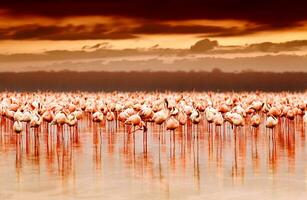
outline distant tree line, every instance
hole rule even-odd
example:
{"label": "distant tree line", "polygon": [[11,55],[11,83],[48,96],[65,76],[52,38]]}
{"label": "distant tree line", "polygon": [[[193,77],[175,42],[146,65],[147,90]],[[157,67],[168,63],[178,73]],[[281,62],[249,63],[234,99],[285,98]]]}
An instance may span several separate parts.
{"label": "distant tree line", "polygon": [[250,72],[230,73],[214,70],[211,72],[75,72],[71,71],[51,72],[34,72],[14,73],[12,72],[0,73],[0,91],[35,91],[39,90],[64,91],[74,91],[78,90],[83,91],[161,91],[169,90],[176,91],[188,91],[192,90],[199,91],[252,91],[256,90],[267,91],[302,91],[307,89],[307,73],[291,72],[280,73],[266,72]]}

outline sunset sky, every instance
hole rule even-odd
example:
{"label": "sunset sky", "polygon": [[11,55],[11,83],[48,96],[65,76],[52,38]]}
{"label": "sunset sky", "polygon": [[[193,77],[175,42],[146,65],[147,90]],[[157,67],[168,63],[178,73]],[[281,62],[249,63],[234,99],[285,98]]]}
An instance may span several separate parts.
{"label": "sunset sky", "polygon": [[[97,70],[110,69],[119,65],[118,70],[122,69],[125,61],[136,67],[146,65],[145,69],[155,70],[158,65],[163,64],[172,67],[170,63],[179,62],[182,66],[181,70],[189,69],[196,70],[209,70],[215,67],[224,68],[219,64],[226,60],[220,60],[215,63],[207,59],[225,59],[231,61],[230,59],[259,59],[257,60],[246,60],[242,65],[242,60],[223,67],[232,70],[255,69],[255,65],[265,65],[262,70],[275,70],[271,67],[280,65],[277,61],[285,59],[289,62],[276,70],[289,71],[294,70],[307,71],[307,60],[306,56],[307,44],[307,3],[298,1],[274,0],[269,1],[241,0],[191,0],[187,1],[179,0],[113,0],[97,1],[89,0],[85,1],[71,0],[45,1],[33,0],[16,1],[1,1],[0,10],[0,65],[1,71],[14,70],[40,70],[40,66],[46,66],[51,70],[67,69],[72,70]],[[189,68],[192,64],[201,68]],[[103,59],[103,63],[97,63],[98,59]]]}

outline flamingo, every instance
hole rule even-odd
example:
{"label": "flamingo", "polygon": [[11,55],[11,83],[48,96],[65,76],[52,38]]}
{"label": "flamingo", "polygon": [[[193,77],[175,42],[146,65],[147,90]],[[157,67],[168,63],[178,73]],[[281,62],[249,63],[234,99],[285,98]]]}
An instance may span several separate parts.
{"label": "flamingo", "polygon": [[205,118],[209,124],[209,133],[210,131],[210,126],[214,121],[214,116],[216,115],[217,111],[216,109],[211,106],[208,106],[205,110]]}
{"label": "flamingo", "polygon": [[135,110],[131,108],[128,108],[123,111],[119,113],[118,118],[119,121],[124,123],[127,119],[129,117],[134,114],[136,114]]}
{"label": "flamingo", "polygon": [[251,107],[253,109],[257,112],[259,112],[261,110],[264,105],[264,103],[258,100],[256,100],[252,102]]}
{"label": "flamingo", "polygon": [[50,110],[46,110],[42,115],[43,122],[44,121],[48,123],[51,123],[53,121],[54,115],[52,111]]}
{"label": "flamingo", "polygon": [[65,122],[69,127],[73,127],[77,125],[77,121],[78,121],[77,117],[73,114],[72,113],[68,115],[66,119],[66,122]]}
{"label": "flamingo", "polygon": [[194,124],[199,124],[201,120],[201,116],[198,110],[196,109],[194,110],[193,111],[190,116],[191,122]]}
{"label": "flamingo", "polygon": [[180,111],[178,115],[178,120],[180,125],[185,125],[187,122],[187,116],[184,112]]}
{"label": "flamingo", "polygon": [[[203,122],[208,122],[210,127],[212,123],[217,127],[223,125],[224,121],[230,123],[233,127],[237,127],[246,125],[254,128],[259,127],[262,123],[269,129],[276,127],[283,128],[287,127],[288,123],[292,122],[296,127],[301,125],[300,120],[303,120],[305,127],[306,119],[306,93],[269,93],[257,92],[254,94],[245,92],[239,93],[216,93],[212,92],[208,93],[188,92],[181,93],[173,92],[161,93],[153,92],[123,93],[119,92],[111,93],[98,93],[76,92],[66,93],[40,92],[34,95],[30,93],[2,93],[0,100],[0,117],[6,122],[5,126],[13,126],[20,123],[25,123],[26,131],[30,127],[36,128],[40,127],[42,122],[47,123],[48,126],[57,124],[60,129],[66,124],[68,126],[77,126],[78,122],[86,115],[90,119],[95,122],[115,122],[117,128],[117,121],[124,124],[129,122],[128,118],[136,114],[142,120],[138,123],[133,124],[144,129],[149,121],[162,127],[165,122],[166,131],[174,128],[168,124],[183,126],[191,123],[193,126]],[[264,120],[263,116],[268,116]]]}
{"label": "flamingo", "polygon": [[166,122],[166,130],[175,131],[179,126],[179,121],[173,116],[171,116]]}
{"label": "flamingo", "polygon": [[112,111],[108,111],[106,115],[107,122],[108,121],[110,121],[111,122],[115,120],[115,116],[113,112]]}
{"label": "flamingo", "polygon": [[41,125],[42,119],[37,113],[36,113],[32,115],[30,123],[30,127],[35,128],[37,128]]}
{"label": "flamingo", "polygon": [[153,113],[152,109],[145,105],[141,106],[139,113],[140,117],[144,120],[142,121],[148,122],[146,121],[151,121],[154,115],[154,111]]}
{"label": "flamingo", "polygon": [[23,112],[23,117],[21,121],[24,122],[28,123],[29,122],[31,121],[32,115],[30,111],[26,110]]}
{"label": "flamingo", "polygon": [[251,118],[251,126],[256,128],[257,126],[258,128],[261,122],[261,118],[260,118],[259,114],[254,114]]}
{"label": "flamingo", "polygon": [[13,125],[13,129],[15,133],[19,134],[20,133],[23,131],[23,126],[21,122],[19,121],[15,121]]}
{"label": "flamingo", "polygon": [[92,116],[92,121],[95,122],[102,122],[104,120],[104,116],[102,112],[100,111],[96,111]]}
{"label": "flamingo", "polygon": [[219,112],[214,116],[214,120],[213,121],[216,126],[221,126],[223,124],[224,120],[224,119],[221,113]]}
{"label": "flamingo", "polygon": [[[133,132],[137,131],[135,129],[136,126],[138,126],[141,130],[143,127],[144,131],[147,131],[147,128],[145,124],[142,120],[140,116],[137,114],[135,114],[129,117],[128,118],[125,122],[126,125],[132,125],[134,127],[134,131]],[[128,132],[131,133],[131,131]]]}
{"label": "flamingo", "polygon": [[168,117],[168,112],[165,110],[161,110],[159,111],[155,113],[154,112],[153,118],[154,122],[159,125],[163,124],[166,120]]}
{"label": "flamingo", "polygon": [[230,121],[233,126],[235,126],[235,130],[234,133],[236,133],[236,128],[239,127],[243,126],[244,124],[244,119],[242,115],[238,113],[231,113],[230,116]]}
{"label": "flamingo", "polygon": [[[113,123],[116,118],[114,112],[113,112],[110,110],[109,110],[106,115],[106,119],[108,122],[110,126],[110,122],[111,124],[111,131],[113,131],[112,125]],[[114,111],[115,109],[115,104],[114,106]],[[110,108],[113,109],[113,107]]]}
{"label": "flamingo", "polygon": [[270,108],[268,114],[269,115],[271,115],[275,117],[279,117],[281,114],[281,110],[276,106],[274,106]]}
{"label": "flamingo", "polygon": [[17,110],[14,114],[13,119],[14,117],[14,121],[21,121],[23,118],[23,113],[19,110]]}
{"label": "flamingo", "polygon": [[267,118],[267,119],[265,123],[265,126],[268,128],[272,129],[278,124],[278,120],[275,116],[271,115]]}
{"label": "flamingo", "polygon": [[67,114],[65,112],[61,111],[57,113],[56,114],[53,121],[54,124],[63,125],[66,123],[67,119]]}
{"label": "flamingo", "polygon": [[205,117],[207,121],[209,124],[212,123],[213,123],[215,114],[217,113],[217,110],[214,108],[210,106],[206,108],[205,111]]}

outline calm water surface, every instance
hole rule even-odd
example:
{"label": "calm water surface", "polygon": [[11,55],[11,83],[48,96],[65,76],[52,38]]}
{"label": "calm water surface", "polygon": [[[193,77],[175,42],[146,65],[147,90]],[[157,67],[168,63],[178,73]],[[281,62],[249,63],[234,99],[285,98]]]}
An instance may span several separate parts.
{"label": "calm water surface", "polygon": [[180,130],[174,134],[167,132],[159,135],[157,127],[150,127],[146,135],[141,131],[136,132],[134,137],[124,132],[123,127],[113,128],[110,124],[103,126],[84,120],[79,124],[78,133],[73,134],[66,126],[57,139],[56,126],[48,130],[46,126],[42,127],[36,134],[33,129],[23,132],[21,136],[17,136],[8,127],[7,121],[1,118],[0,147],[0,199],[114,199],[258,199],[307,199],[307,156],[305,132],[302,128],[302,124],[298,124],[290,130],[275,130],[275,138],[269,137],[269,132],[262,127],[256,131],[246,127],[239,131],[234,135],[231,129],[226,127],[223,132],[218,130],[208,133],[206,125]]}

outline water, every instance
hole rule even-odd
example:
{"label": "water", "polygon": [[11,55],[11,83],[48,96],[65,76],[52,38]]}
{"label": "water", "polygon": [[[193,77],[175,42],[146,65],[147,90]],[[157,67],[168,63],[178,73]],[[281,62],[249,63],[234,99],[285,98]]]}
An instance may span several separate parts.
{"label": "water", "polygon": [[249,127],[245,127],[237,132],[235,137],[229,126],[225,131],[219,131],[208,133],[206,125],[181,130],[177,130],[175,134],[168,132],[158,133],[159,127],[150,127],[147,134],[147,144],[145,139],[146,135],[141,131],[137,131],[134,137],[124,132],[123,127],[115,128],[110,124],[103,126],[84,120],[79,124],[78,134],[66,127],[62,130],[63,136],[56,137],[56,127],[49,129],[49,135],[45,124],[36,134],[32,128],[29,133],[23,132],[21,136],[17,136],[10,130],[8,122],[1,118],[0,149],[0,199],[106,199],[252,199],[305,199],[307,194],[307,157],[305,133],[302,129],[302,124],[298,124],[288,131],[276,129],[274,138],[269,136],[269,132],[263,126],[256,132]]}

